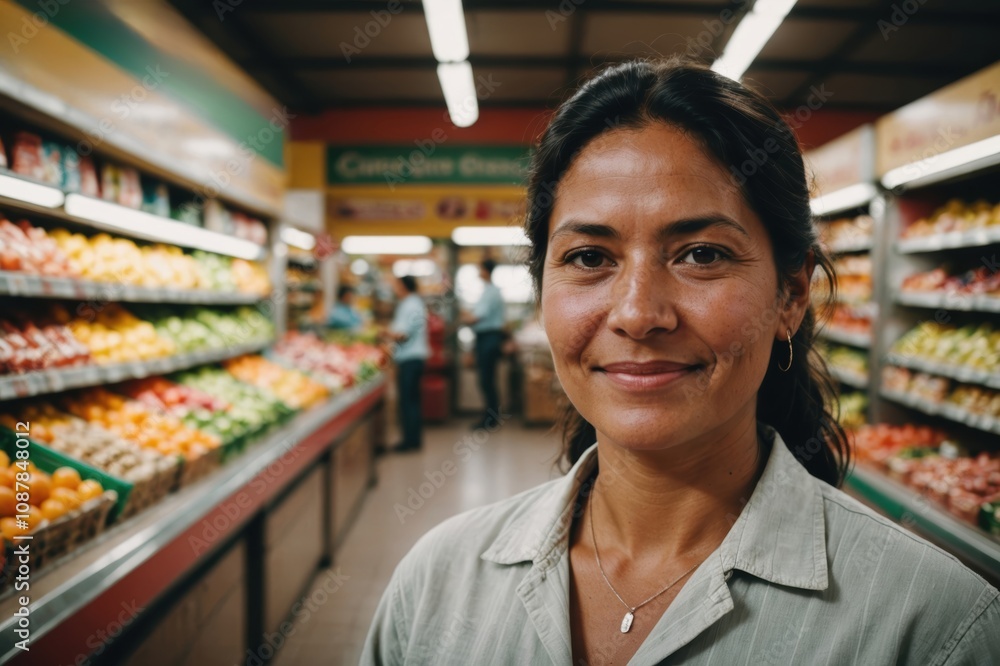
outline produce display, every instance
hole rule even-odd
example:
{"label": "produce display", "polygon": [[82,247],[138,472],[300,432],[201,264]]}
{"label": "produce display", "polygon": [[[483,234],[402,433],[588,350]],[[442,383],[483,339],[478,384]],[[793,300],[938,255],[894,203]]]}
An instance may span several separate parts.
{"label": "produce display", "polygon": [[150,323],[159,337],[170,342],[179,353],[213,349],[220,349],[270,340],[274,335],[274,324],[255,308],[247,305],[230,310],[215,308],[155,305],[137,307],[136,311],[141,313]]}
{"label": "produce display", "polygon": [[838,303],[834,308],[828,323],[825,328],[853,334],[865,335],[870,336],[872,329],[872,320],[870,314],[843,303]]}
{"label": "produce display", "polygon": [[907,425],[897,426],[886,424],[865,425],[847,432],[851,442],[854,459],[861,464],[866,462],[883,467],[887,460],[901,451],[908,448],[935,449],[948,439],[947,435],[944,431],[926,426]]}
{"label": "produce display", "polygon": [[935,404],[947,403],[955,406],[965,413],[981,416],[1000,418],[1000,391],[979,386],[959,383],[947,378],[893,366],[888,366],[883,369],[882,386],[888,390],[906,393]]}
{"label": "produce display", "polygon": [[897,340],[892,347],[892,353],[907,357],[912,357],[954,366],[959,366],[986,371],[996,371],[1000,366],[1000,331],[996,331],[989,323],[959,327],[925,321],[909,331]]}
{"label": "produce display", "polygon": [[100,233],[90,236],[58,228],[49,232],[24,220],[14,224],[0,217],[0,270],[56,277],[67,277],[121,285],[178,289],[199,289],[231,293],[235,292],[265,296],[271,291],[271,284],[266,268],[259,263],[198,250],[188,253],[177,247],[160,244],[142,245],[130,239]]}
{"label": "produce display", "polygon": [[218,447],[221,443],[219,438],[186,426],[180,419],[161,411],[157,411],[139,402],[111,392],[103,388],[92,388],[85,391],[72,392],[59,397],[57,402],[68,412],[86,421],[100,426],[144,448],[155,450],[165,455],[173,455],[189,458],[197,458]]}
{"label": "produce display", "polygon": [[904,279],[901,286],[901,290],[907,292],[932,293],[942,293],[962,295],[977,295],[982,294],[1000,296],[1000,272],[991,272],[986,266],[982,266],[957,274],[953,274],[945,267],[939,267],[930,271],[914,274]]}
{"label": "produce display", "polygon": [[56,277],[78,277],[82,274],[74,267],[70,259],[58,244],[57,239],[48,235],[44,229],[33,226],[25,220],[14,224],[0,215],[0,270],[26,273]]}
{"label": "produce display", "polygon": [[295,370],[290,370],[256,355],[248,355],[223,362],[223,367],[237,379],[272,393],[287,405],[297,409],[309,407],[329,397],[329,390],[321,383],[309,378],[306,374]]}
{"label": "produce display", "polygon": [[864,351],[842,345],[831,344],[819,340],[816,346],[820,354],[824,357],[831,368],[838,369],[848,374],[864,377],[868,375],[868,354]]}
{"label": "produce display", "polygon": [[841,394],[839,401],[839,423],[845,428],[852,428],[860,426],[867,422],[866,414],[868,407],[868,399],[865,393],[857,391]]}
{"label": "produce display", "polygon": [[[32,438],[68,456],[129,482],[137,482],[151,477],[164,466],[164,456],[156,451],[141,448],[110,431],[62,411],[46,400],[17,405],[16,412],[18,417],[31,423]],[[12,430],[17,421],[11,408],[5,413],[0,413],[0,423]]]}
{"label": "produce display", "polygon": [[854,218],[845,218],[822,222],[819,226],[821,244],[828,250],[835,251],[841,247],[855,247],[871,242],[874,226],[874,221],[869,215],[865,214]]}
{"label": "produce display", "polygon": [[[178,352],[176,345],[172,340],[160,335],[151,323],[140,319],[117,303],[103,304],[102,309],[91,317],[79,316],[68,320],[67,325],[76,337],[88,348],[93,359],[98,364],[148,360],[172,355]],[[59,312],[65,312],[60,306],[56,306]]]}
{"label": "produce display", "polygon": [[56,307],[38,312],[31,319],[23,312],[8,310],[0,321],[0,374],[17,374],[44,369],[73,367],[87,364],[92,361],[91,351],[83,341],[74,334],[73,330],[64,323],[69,316]]}
{"label": "produce display", "polygon": [[355,380],[364,381],[376,375],[381,367],[387,363],[387,356],[379,348],[360,342],[355,342],[348,345],[340,345],[323,342],[317,335],[311,333],[289,332],[274,347],[273,356],[276,360],[314,375],[328,387],[335,391],[353,384]]}
{"label": "produce display", "polygon": [[161,377],[130,381],[112,388],[117,391],[146,405],[152,409],[169,413],[183,421],[189,427],[216,436],[223,442],[228,443],[244,437],[256,434],[268,424],[266,419],[269,415],[281,419],[273,404],[265,404],[262,409],[254,404],[254,399],[230,403],[211,393]]}
{"label": "produce display", "polygon": [[1000,204],[992,204],[982,199],[970,204],[957,199],[952,199],[936,210],[929,217],[916,220],[903,231],[902,238],[909,238],[924,237],[943,233],[967,231],[1000,225]]}
{"label": "produce display", "polygon": [[188,387],[223,401],[229,405],[228,417],[248,434],[255,433],[272,425],[283,422],[294,410],[266,391],[236,379],[232,374],[216,367],[204,367],[196,370],[186,371],[173,375],[169,378],[181,387]]}
{"label": "produce display", "polygon": [[[0,531],[4,540],[12,541],[15,536],[30,534],[52,522],[77,511],[87,502],[101,496],[104,490],[100,483],[94,480],[82,480],[77,470],[69,467],[61,467],[48,474],[29,463],[12,462],[5,452],[0,451]],[[18,498],[15,484],[18,480],[28,486],[28,508],[26,512],[17,510]],[[21,472],[28,475],[26,480],[16,478]],[[16,515],[26,515],[20,522]]]}

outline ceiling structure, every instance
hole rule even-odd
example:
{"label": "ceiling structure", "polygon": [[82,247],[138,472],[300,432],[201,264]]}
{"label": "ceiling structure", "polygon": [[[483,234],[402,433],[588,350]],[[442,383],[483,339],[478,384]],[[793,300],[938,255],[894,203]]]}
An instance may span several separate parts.
{"label": "ceiling structure", "polygon": [[[825,108],[890,112],[1000,59],[1000,3],[995,0],[799,0],[744,76],[744,81],[759,89],[781,108],[792,109],[807,102],[814,89],[826,93]],[[173,5],[282,103],[307,114],[342,107],[403,107],[444,105],[421,2],[412,0],[250,0],[214,2],[171,0]],[[709,62],[720,53],[751,0],[463,0],[471,55],[481,107],[553,107],[597,67],[631,57],[684,54]]]}

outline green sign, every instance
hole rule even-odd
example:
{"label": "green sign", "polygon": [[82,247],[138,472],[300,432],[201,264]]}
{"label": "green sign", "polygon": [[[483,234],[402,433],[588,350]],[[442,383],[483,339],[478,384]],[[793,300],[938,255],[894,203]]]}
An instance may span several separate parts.
{"label": "green sign", "polygon": [[398,185],[460,184],[479,185],[523,185],[526,181],[529,157],[527,148],[502,146],[443,146],[431,140],[404,146],[386,147],[352,147],[330,146],[327,151],[327,183],[336,185],[355,184],[385,184],[391,189]]}

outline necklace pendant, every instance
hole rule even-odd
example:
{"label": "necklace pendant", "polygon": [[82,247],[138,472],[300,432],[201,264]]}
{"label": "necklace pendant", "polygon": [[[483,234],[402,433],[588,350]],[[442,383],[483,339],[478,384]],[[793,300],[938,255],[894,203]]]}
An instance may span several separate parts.
{"label": "necklace pendant", "polygon": [[628,633],[633,623],[634,615],[632,611],[628,611],[625,615],[622,621],[620,629],[621,633]]}

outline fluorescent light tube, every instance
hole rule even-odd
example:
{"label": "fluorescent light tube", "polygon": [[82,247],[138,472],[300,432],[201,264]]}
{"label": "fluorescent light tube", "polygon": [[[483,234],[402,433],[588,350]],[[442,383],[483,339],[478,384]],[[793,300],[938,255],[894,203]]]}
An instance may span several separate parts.
{"label": "fluorescent light tube", "polygon": [[341,248],[348,255],[414,255],[426,254],[432,247],[432,240],[425,236],[349,236],[344,238]]}
{"label": "fluorescent light tube", "polygon": [[5,174],[0,174],[0,196],[47,208],[57,208],[64,204],[65,196],[60,189],[36,183],[13,176],[9,176]]}
{"label": "fluorescent light tube", "polygon": [[881,180],[884,187],[890,190],[905,184],[954,169],[981,160],[992,157],[997,158],[996,162],[1000,162],[1000,135],[996,135],[968,145],[953,149],[943,153],[929,156],[924,159],[892,169],[883,176]]}
{"label": "fluorescent light tube", "polygon": [[441,63],[455,63],[467,60],[469,56],[469,47],[464,13],[461,0],[424,0],[423,7],[429,33],[433,54],[437,61]]}
{"label": "fluorescent light tube", "polygon": [[477,96],[471,65],[467,62],[438,64],[438,75],[451,120],[458,127],[468,127],[475,123],[479,116]]}
{"label": "fluorescent light tube", "polygon": [[839,211],[859,207],[868,203],[876,196],[877,191],[874,185],[867,183],[858,183],[823,195],[811,200],[810,204],[813,215],[820,216]]}
{"label": "fluorescent light tube", "polygon": [[713,63],[712,70],[735,80],[740,80],[748,68],[783,21],[785,17],[795,3],[795,0],[758,0],[751,11],[746,14],[736,27],[723,52],[722,56]]}
{"label": "fluorescent light tube", "polygon": [[68,214],[94,223],[95,227],[124,233],[137,238],[155,242],[161,242],[251,260],[261,260],[265,253],[262,247],[250,241],[211,231],[105,201],[76,194],[68,194],[66,198],[65,209]]}
{"label": "fluorescent light tube", "polygon": [[281,232],[281,240],[290,246],[307,251],[313,250],[316,244],[315,238],[312,234],[290,227],[284,227]]}
{"label": "fluorescent light tube", "polygon": [[395,277],[401,277],[407,275],[411,275],[417,277],[428,277],[434,275],[436,271],[436,265],[434,261],[430,259],[423,259],[409,260],[407,259],[394,262],[392,270]]}
{"label": "fluorescent light tube", "polygon": [[477,227],[471,226],[455,228],[452,233],[452,240],[459,246],[492,246],[531,245],[522,228],[511,226],[481,226]]}

